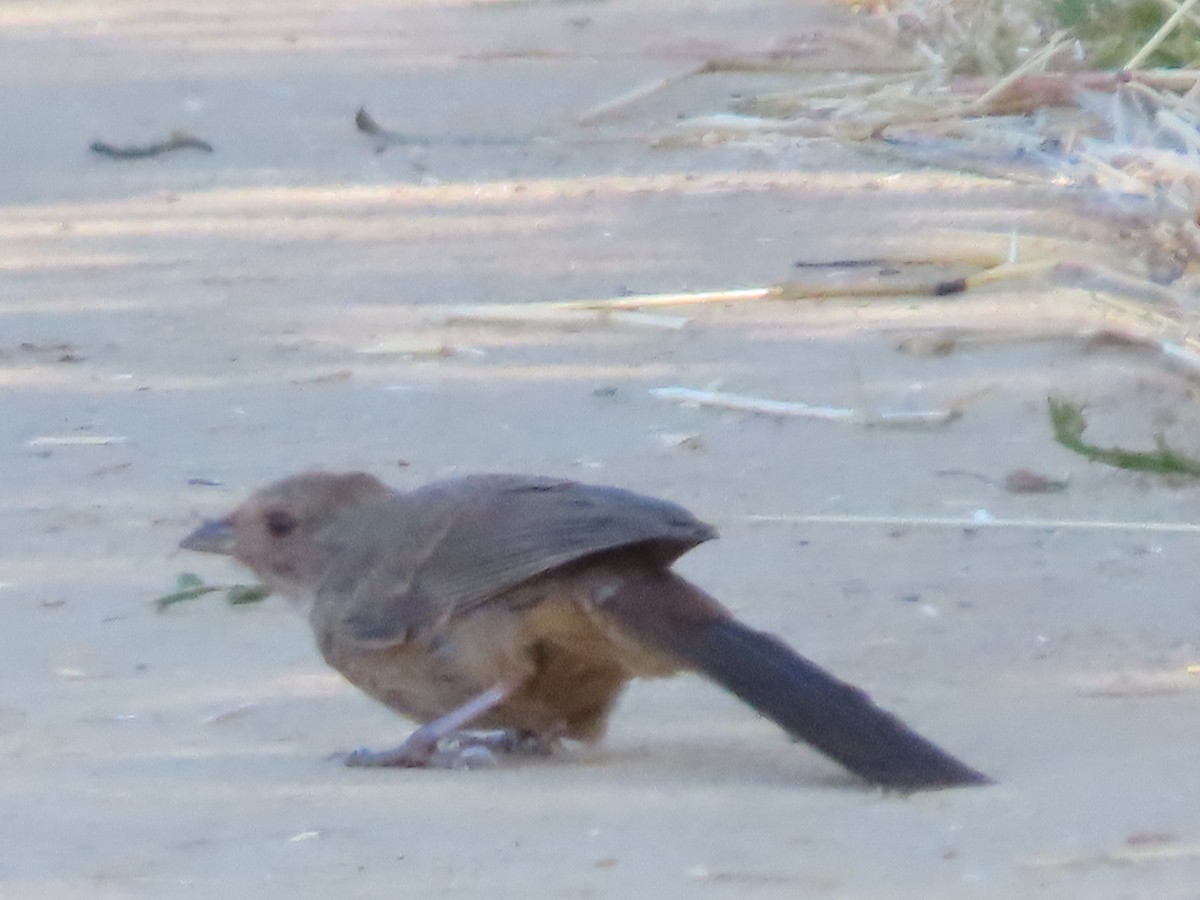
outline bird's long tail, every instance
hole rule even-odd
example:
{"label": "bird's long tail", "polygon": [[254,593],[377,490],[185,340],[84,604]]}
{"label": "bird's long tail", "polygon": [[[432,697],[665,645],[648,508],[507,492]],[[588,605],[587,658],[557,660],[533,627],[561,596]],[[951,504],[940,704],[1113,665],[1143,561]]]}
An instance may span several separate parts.
{"label": "bird's long tail", "polygon": [[654,646],[668,651],[738,697],[787,731],[866,780],[885,787],[913,790],[987,784],[992,781],[906,726],[900,719],[874,704],[865,692],[829,674],[773,636],[744,627],[702,591],[672,573],[659,573],[657,577],[631,579],[604,606],[626,630]]}

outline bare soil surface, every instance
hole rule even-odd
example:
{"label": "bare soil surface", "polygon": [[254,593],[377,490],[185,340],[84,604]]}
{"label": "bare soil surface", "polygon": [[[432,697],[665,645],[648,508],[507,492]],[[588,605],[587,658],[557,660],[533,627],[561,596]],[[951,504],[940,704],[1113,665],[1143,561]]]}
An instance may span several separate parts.
{"label": "bare soil surface", "polygon": [[[1101,217],[1064,189],[913,169],[874,149],[803,140],[655,146],[676,121],[790,76],[731,73],[691,79],[587,125],[579,113],[711,59],[801,50],[812,71],[885,66],[877,33],[839,8],[788,2],[190,2],[7,2],[0,10],[0,272],[1,465],[0,896],[7,898],[344,897],[893,897],[1200,898],[1197,753],[1200,559],[1191,522],[1197,488],[1089,464],[1052,442],[1044,402],[1053,391],[1090,403],[1091,440],[1148,447],[1156,431],[1183,449],[1200,446],[1194,389],[1148,354],[1071,337],[1103,324],[1080,291],[1010,288],[949,297],[718,304],[670,310],[690,321],[677,331],[602,321],[572,327],[446,323],[456,306],[766,285],[795,276],[797,261],[933,256],[953,229],[1069,236],[1118,259],[1136,249],[1137,224]],[[231,609],[215,595],[157,613],[152,602],[185,570],[219,583],[245,577],[230,565],[174,551],[199,516],[222,512],[259,484],[313,466],[368,469],[400,487],[471,470],[529,471],[614,483],[677,500],[716,524],[724,536],[682,559],[680,569],[756,625],[775,632],[998,781],[995,787],[903,797],[868,789],[696,677],[633,686],[605,744],[480,772],[345,770],[329,754],[399,741],[408,727],[323,668],[306,626],[279,600]],[[962,406],[962,417],[943,427],[892,429],[683,407],[649,393],[673,385],[873,411]],[[142,160],[105,159],[87,146],[160,141],[183,129],[213,145]],[[905,338],[952,326],[1008,336],[911,353]],[[1058,494],[1011,494],[1004,475],[1020,467],[1070,481]],[[380,150],[353,126],[358,106],[415,141]]]}

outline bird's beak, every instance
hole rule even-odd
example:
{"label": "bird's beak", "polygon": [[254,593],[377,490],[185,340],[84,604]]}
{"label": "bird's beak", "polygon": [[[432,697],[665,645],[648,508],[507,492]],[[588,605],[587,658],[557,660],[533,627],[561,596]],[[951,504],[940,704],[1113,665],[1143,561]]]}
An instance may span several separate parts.
{"label": "bird's beak", "polygon": [[232,555],[235,543],[235,532],[229,520],[211,520],[203,524],[183,539],[178,546],[182,549],[224,555]]}

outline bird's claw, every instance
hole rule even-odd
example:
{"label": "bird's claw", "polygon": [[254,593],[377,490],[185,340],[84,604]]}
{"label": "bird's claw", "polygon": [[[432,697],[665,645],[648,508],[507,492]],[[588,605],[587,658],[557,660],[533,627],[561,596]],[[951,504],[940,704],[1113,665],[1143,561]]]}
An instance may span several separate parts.
{"label": "bird's claw", "polygon": [[469,770],[495,768],[499,765],[498,757],[491,750],[481,746],[466,746],[450,754],[447,767],[459,770]]}
{"label": "bird's claw", "polygon": [[438,744],[439,750],[460,752],[470,748],[480,748],[498,755],[540,756],[552,754],[554,745],[553,740],[545,739],[537,735],[514,729],[476,732],[470,731],[456,732],[441,739]]}
{"label": "bird's claw", "polygon": [[447,748],[404,745],[390,750],[374,751],[362,746],[339,756],[345,766],[356,768],[415,768],[471,770],[497,767],[498,763],[496,756],[488,747],[472,744]]}

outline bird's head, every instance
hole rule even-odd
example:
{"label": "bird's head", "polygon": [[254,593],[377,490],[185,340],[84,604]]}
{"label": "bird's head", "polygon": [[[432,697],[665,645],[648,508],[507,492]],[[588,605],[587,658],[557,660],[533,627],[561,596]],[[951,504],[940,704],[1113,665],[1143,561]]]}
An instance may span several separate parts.
{"label": "bird's head", "polygon": [[181,549],[228,555],[254,571],[266,587],[293,600],[308,602],[321,582],[328,563],[328,550],[320,541],[321,534],[348,513],[368,503],[391,496],[392,491],[378,479],[366,473],[305,472],[274,483],[257,491],[225,517],[205,522],[180,542]]}

